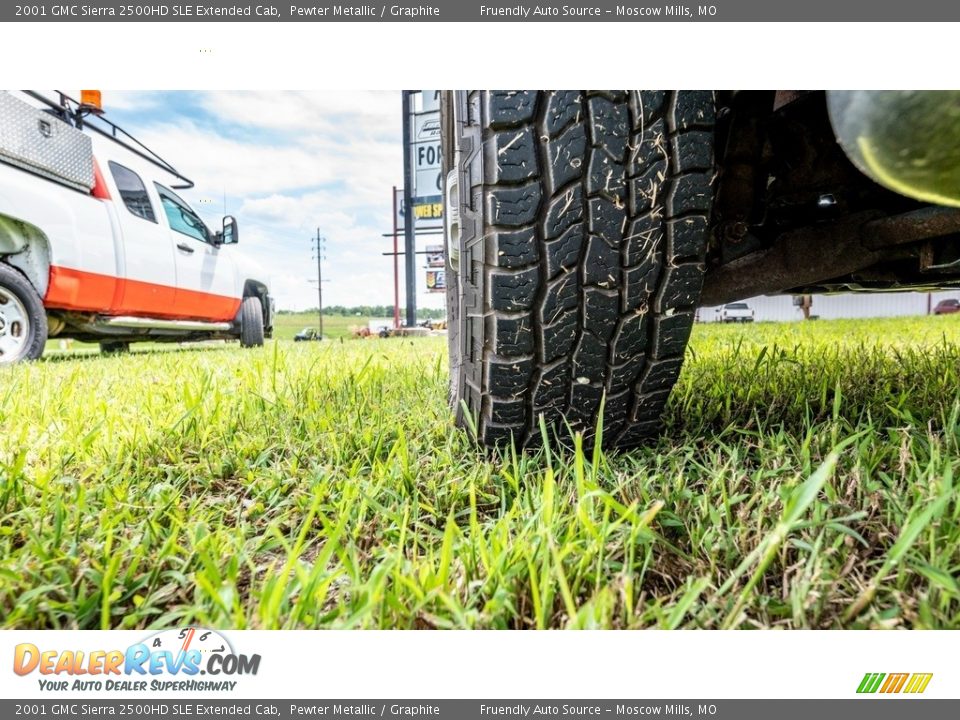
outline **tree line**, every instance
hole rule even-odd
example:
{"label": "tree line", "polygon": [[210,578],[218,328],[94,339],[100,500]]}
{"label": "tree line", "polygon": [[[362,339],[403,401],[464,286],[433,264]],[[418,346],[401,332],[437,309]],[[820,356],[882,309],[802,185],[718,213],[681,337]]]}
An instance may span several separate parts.
{"label": "tree line", "polygon": [[[365,305],[350,307],[338,305],[324,306],[324,316],[379,317],[394,317],[394,307],[385,305],[381,306],[369,306]],[[419,319],[445,319],[446,313],[445,309],[426,308],[418,308],[417,315]],[[311,313],[316,314],[318,310],[317,306],[303,311],[278,310],[278,314],[285,315]],[[405,308],[401,308],[401,316],[405,315]]]}

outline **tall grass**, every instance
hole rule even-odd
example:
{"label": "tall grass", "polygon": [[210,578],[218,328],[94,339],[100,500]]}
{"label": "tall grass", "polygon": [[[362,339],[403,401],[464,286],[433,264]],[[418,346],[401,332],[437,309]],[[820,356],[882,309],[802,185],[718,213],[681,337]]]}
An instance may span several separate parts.
{"label": "tall grass", "polygon": [[274,343],[257,352],[233,348],[60,358],[0,371],[0,624],[28,628],[162,627],[185,621],[215,627],[551,628],[960,627],[960,509],[954,477],[960,463],[960,325],[952,317],[736,327],[698,326],[659,441],[627,454],[584,453],[578,442],[531,452],[482,453],[451,425],[446,403],[445,342],[438,339]]}

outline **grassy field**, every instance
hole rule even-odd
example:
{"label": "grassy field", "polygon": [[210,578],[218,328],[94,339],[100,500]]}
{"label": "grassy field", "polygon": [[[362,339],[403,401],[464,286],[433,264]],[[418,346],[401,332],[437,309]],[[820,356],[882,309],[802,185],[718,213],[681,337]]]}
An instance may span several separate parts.
{"label": "grassy field", "polygon": [[[280,340],[292,340],[296,334],[306,327],[318,328],[318,318],[316,313],[283,313],[276,316],[274,326],[274,338]],[[337,339],[351,336],[354,327],[366,327],[371,318],[363,317],[346,317],[337,315],[324,317],[324,336],[329,339]],[[47,341],[46,354],[52,356],[63,354],[99,354],[99,345],[92,343],[83,343],[72,341],[62,341],[54,338]],[[155,352],[159,350],[178,350],[177,344],[144,342],[132,345],[132,352]]]}
{"label": "grassy field", "polygon": [[[285,313],[276,315],[274,330],[275,339],[290,340],[297,333],[307,327],[318,328],[318,316],[314,313]],[[354,327],[366,327],[371,318],[350,316],[324,316],[324,337],[331,339],[338,339],[342,337],[349,337]]]}
{"label": "grassy field", "polygon": [[770,628],[960,628],[960,506],[956,480],[960,466],[960,321],[949,317],[729,327],[698,326],[659,441],[635,452],[607,456],[570,450],[485,456],[449,424],[444,339],[340,341],[297,345],[280,340],[254,352],[230,346],[107,357],[63,357],[0,371],[0,625],[25,628],[151,628],[191,622],[217,628],[341,627],[424,628]]}

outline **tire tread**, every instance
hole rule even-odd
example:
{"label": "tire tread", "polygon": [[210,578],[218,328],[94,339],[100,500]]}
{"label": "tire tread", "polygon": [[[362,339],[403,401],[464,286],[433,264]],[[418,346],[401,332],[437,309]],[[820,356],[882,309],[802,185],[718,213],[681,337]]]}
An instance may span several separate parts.
{"label": "tire tread", "polygon": [[658,430],[660,416],[681,367],[703,281],[704,259],[713,199],[713,97],[711,92],[621,91],[471,91],[457,94],[463,120],[455,130],[466,152],[461,163],[461,266],[456,280],[464,348],[465,382],[454,401],[464,400],[476,419],[480,441],[490,445],[512,440],[519,445],[538,443],[540,415],[551,425],[582,432],[590,443],[602,405],[605,446],[631,447]]}

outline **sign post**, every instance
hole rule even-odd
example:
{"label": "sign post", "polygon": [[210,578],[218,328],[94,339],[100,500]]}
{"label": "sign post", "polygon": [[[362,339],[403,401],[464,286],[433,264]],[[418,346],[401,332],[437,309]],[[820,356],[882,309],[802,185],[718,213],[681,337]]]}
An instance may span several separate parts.
{"label": "sign post", "polygon": [[393,231],[393,255],[394,277],[394,329],[399,329],[400,325],[399,292],[399,280],[398,225],[398,216],[399,212],[398,203],[398,191],[395,185],[393,188],[393,216],[394,220]]}
{"label": "sign post", "polygon": [[415,237],[413,203],[413,192],[415,180],[414,171],[411,155],[411,116],[412,112],[411,101],[412,91],[404,90],[402,96],[404,161],[404,216],[406,311],[406,323],[408,327],[415,327],[416,321]]}
{"label": "sign post", "polygon": [[[402,91],[404,166],[404,184],[402,192],[394,188],[394,215],[395,307],[398,302],[397,263],[398,251],[396,239],[402,229],[404,240],[406,303],[406,325],[416,325],[416,255],[421,254],[431,256],[428,266],[435,269],[426,273],[426,288],[428,292],[442,292],[445,288],[445,274],[442,270],[443,246],[432,246],[422,253],[416,251],[416,239],[418,235],[443,235],[442,156],[440,125],[440,91],[434,90]],[[395,317],[395,324],[399,325],[399,318]]]}

